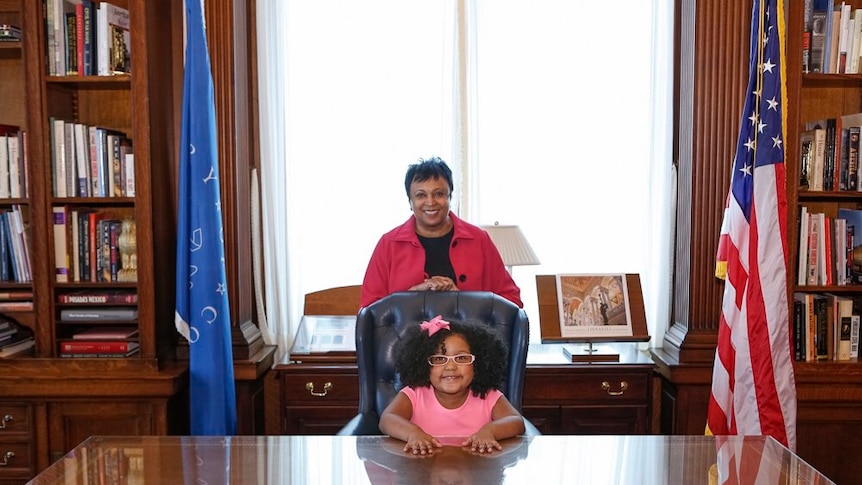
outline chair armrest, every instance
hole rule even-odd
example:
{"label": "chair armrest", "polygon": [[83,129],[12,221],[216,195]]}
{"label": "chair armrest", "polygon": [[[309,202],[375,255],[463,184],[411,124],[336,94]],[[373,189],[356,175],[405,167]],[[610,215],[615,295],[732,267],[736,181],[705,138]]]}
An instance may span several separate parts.
{"label": "chair armrest", "polygon": [[523,436],[539,436],[542,434],[528,418],[524,418],[525,430]]}
{"label": "chair armrest", "polygon": [[379,429],[379,418],[376,413],[369,412],[367,413],[360,413],[349,421],[337,434],[339,436],[353,436],[376,435],[382,435]]}

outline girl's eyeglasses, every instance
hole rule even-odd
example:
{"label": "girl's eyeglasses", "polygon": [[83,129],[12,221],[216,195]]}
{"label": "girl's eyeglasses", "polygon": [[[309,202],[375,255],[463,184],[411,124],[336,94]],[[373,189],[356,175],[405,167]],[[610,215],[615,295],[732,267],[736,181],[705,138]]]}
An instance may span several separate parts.
{"label": "girl's eyeglasses", "polygon": [[439,366],[446,365],[452,359],[457,365],[463,365],[472,364],[476,357],[472,354],[458,354],[453,356],[449,356],[438,354],[429,356],[428,363],[433,366]]}

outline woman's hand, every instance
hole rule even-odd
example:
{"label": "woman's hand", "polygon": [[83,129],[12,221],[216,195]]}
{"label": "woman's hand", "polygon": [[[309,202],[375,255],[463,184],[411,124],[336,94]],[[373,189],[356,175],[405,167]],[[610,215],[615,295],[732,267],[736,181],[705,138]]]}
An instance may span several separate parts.
{"label": "woman's hand", "polygon": [[433,276],[433,277],[426,279],[422,282],[409,288],[410,291],[459,291],[459,289],[452,279],[444,276]]}

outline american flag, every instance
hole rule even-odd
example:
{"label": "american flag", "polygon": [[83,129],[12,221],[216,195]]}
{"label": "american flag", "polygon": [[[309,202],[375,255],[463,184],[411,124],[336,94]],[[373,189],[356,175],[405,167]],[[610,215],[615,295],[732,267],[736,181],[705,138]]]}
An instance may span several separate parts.
{"label": "american flag", "polygon": [[769,435],[790,448],[795,449],[796,396],[786,283],[787,258],[784,130],[783,33],[785,28],[782,7],[776,0],[753,0],[749,81],[719,246],[718,269],[724,262],[727,269],[708,413],[707,432],[717,435]]}

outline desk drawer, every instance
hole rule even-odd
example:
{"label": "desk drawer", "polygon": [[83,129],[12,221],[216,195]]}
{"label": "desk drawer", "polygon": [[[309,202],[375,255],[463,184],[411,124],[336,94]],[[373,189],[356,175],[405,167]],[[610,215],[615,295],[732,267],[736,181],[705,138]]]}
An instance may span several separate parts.
{"label": "desk drawer", "polygon": [[0,442],[0,479],[25,478],[33,477],[34,472],[34,459],[31,444],[26,442]]}
{"label": "desk drawer", "polygon": [[340,402],[358,405],[359,396],[358,385],[358,376],[355,372],[350,374],[330,373],[308,373],[282,374],[282,396],[284,405],[310,405]]}
{"label": "desk drawer", "polygon": [[610,402],[627,401],[647,401],[650,397],[650,375],[645,372],[608,372],[591,374],[559,374],[531,373],[525,381],[523,400],[524,404],[548,402],[580,402],[587,401],[591,402],[602,401]]}
{"label": "desk drawer", "polygon": [[19,438],[29,438],[31,431],[31,408],[29,404],[17,402],[6,402],[0,401],[0,441],[10,437]]}

